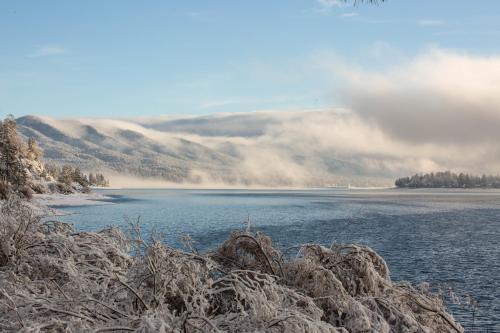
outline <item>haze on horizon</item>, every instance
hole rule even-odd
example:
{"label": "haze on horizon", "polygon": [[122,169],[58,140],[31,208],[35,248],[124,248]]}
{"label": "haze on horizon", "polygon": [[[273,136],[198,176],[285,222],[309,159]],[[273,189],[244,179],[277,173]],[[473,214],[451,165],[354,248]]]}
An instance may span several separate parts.
{"label": "haze on horizon", "polygon": [[[500,36],[500,3],[492,0],[478,4],[471,1],[431,1],[407,2],[389,1],[375,5],[352,5],[333,0],[237,3],[224,1],[209,3],[155,1],[146,3],[86,1],[78,4],[56,1],[50,3],[4,2],[0,4],[0,114],[35,115],[58,119],[77,119],[104,129],[109,119],[122,119],[160,142],[166,136],[187,139],[219,152],[223,144],[232,145],[244,159],[247,176],[267,167],[269,175],[256,175],[260,180],[285,172],[299,184],[311,174],[323,175],[325,158],[330,156],[364,166],[358,176],[388,179],[408,173],[447,170],[498,174],[500,169],[500,47],[496,42]],[[154,129],[154,124],[173,118],[184,120],[166,129]],[[296,156],[313,156],[306,163]]]}

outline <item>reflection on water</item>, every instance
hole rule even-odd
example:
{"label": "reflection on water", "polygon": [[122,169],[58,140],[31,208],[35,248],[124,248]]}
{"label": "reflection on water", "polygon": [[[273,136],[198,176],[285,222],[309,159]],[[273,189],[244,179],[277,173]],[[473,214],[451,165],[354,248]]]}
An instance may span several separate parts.
{"label": "reflection on water", "polygon": [[[166,241],[178,247],[180,235],[188,233],[197,241],[196,246],[201,250],[212,248],[224,240],[230,230],[244,227],[243,222],[250,216],[253,228],[269,234],[278,246],[285,247],[310,242],[329,245],[333,242],[344,243],[358,243],[370,246],[383,256],[389,266],[393,281],[405,280],[415,283],[427,281],[434,285],[446,284],[462,295],[471,293],[479,300],[480,308],[475,320],[478,326],[500,329],[500,191],[420,190],[328,190],[263,191],[235,190],[106,190],[102,192],[115,196],[113,205],[62,208],[78,214],[67,216],[63,220],[73,222],[79,230],[96,230],[112,224],[125,225],[126,217],[135,218],[140,215],[145,233],[154,229],[166,234]],[[457,319],[467,326],[472,316],[468,307],[452,306],[452,311]]]}

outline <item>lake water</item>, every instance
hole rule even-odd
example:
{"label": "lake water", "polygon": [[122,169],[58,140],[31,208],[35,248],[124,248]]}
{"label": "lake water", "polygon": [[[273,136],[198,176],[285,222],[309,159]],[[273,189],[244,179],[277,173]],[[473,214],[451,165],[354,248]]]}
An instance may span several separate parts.
{"label": "lake water", "polygon": [[[78,230],[97,230],[109,225],[125,226],[127,219],[135,219],[140,216],[141,223],[146,233],[156,230],[166,235],[166,242],[179,247],[179,236],[189,234],[196,241],[195,246],[201,250],[207,250],[224,241],[231,230],[244,228],[244,222],[249,216],[253,228],[270,235],[277,246],[286,247],[311,242],[329,245],[333,242],[365,244],[376,250],[388,263],[393,281],[407,280],[415,284],[425,280],[435,286],[444,284],[463,296],[470,294],[479,300],[479,310],[475,316],[475,326],[491,328],[493,332],[500,332],[500,192],[484,190],[343,190],[339,189],[315,190],[147,190],[102,190],[104,194],[115,196],[113,205],[73,207],[58,207],[64,210],[75,213],[61,219],[74,223]],[[469,307],[450,305],[451,311],[464,326],[472,325],[472,313]]]}

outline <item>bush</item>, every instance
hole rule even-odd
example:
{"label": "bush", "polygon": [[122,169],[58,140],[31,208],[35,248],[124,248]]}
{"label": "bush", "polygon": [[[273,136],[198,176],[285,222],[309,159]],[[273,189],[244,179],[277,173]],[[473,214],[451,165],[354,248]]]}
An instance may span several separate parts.
{"label": "bush", "polygon": [[69,194],[74,193],[74,190],[71,185],[65,183],[57,182],[56,184],[57,192],[63,194]]}
{"label": "bush", "polygon": [[47,190],[46,186],[41,183],[34,183],[30,184],[30,186],[33,191],[38,194],[43,194],[47,192]]}
{"label": "bush", "polygon": [[33,191],[29,186],[25,185],[19,189],[19,193],[26,199],[31,200],[33,197]]}
{"label": "bush", "polygon": [[91,191],[91,190],[89,186],[84,186],[81,188],[81,192],[85,194],[92,192]]}
{"label": "bush", "polygon": [[59,182],[52,182],[48,184],[48,188],[51,193],[55,193],[68,194],[74,193],[74,190],[70,185]]}
{"label": "bush", "polygon": [[48,191],[51,193],[57,193],[57,187],[56,182],[51,182],[47,184]]}

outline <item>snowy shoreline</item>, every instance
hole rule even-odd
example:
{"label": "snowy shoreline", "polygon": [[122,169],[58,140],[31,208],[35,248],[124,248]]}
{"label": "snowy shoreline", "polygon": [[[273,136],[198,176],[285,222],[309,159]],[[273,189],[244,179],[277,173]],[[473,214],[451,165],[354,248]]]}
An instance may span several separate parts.
{"label": "snowy shoreline", "polygon": [[48,207],[52,210],[55,215],[67,215],[71,213],[61,211],[57,208],[64,207],[89,206],[98,205],[106,205],[113,204],[108,200],[112,198],[103,194],[93,192],[91,193],[84,193],[62,194],[57,193],[49,194],[34,194],[34,201],[37,205]]}

